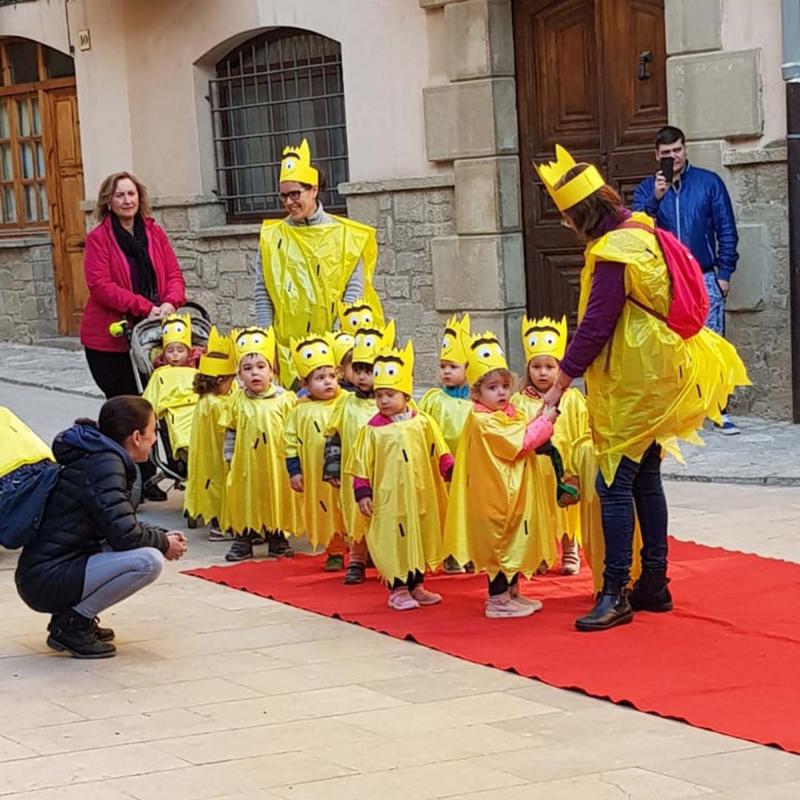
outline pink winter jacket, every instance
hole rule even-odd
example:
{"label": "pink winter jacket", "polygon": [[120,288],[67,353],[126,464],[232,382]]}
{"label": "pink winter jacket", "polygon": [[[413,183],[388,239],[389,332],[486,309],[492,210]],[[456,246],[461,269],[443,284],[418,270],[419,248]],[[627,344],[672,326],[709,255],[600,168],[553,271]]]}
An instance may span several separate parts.
{"label": "pink winter jacket", "polygon": [[[129,262],[114,237],[110,216],[104,220],[87,235],[84,257],[84,269],[89,298],[82,320],[80,340],[83,347],[108,352],[124,352],[128,348],[125,338],[113,338],[108,331],[109,324],[125,317],[135,322],[147,317],[153,306],[150,301],[132,291]],[[185,302],[185,284],[179,264],[165,232],[153,219],[147,218],[145,224],[149,245],[149,253],[154,269],[160,302],[169,303],[177,308]]]}

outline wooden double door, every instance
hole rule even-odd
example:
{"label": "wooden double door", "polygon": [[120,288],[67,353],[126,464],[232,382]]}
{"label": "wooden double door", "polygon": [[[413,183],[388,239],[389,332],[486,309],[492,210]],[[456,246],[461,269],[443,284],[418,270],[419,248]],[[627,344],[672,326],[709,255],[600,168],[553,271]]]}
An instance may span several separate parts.
{"label": "wooden double door", "polygon": [[538,180],[531,163],[552,160],[556,142],[567,148],[578,161],[592,162],[628,202],[641,179],[655,172],[654,137],[657,130],[667,123],[664,20],[664,0],[513,0],[516,65],[528,312],[532,314],[566,315],[575,323],[583,249],[572,231],[560,225],[560,215]]}

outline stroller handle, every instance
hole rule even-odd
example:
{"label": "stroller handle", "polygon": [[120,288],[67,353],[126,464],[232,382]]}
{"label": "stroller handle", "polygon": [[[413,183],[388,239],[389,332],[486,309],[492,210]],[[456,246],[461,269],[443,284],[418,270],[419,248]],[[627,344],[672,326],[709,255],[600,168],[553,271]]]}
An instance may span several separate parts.
{"label": "stroller handle", "polygon": [[180,309],[188,308],[196,310],[206,322],[211,322],[210,316],[206,309],[200,304],[193,301],[186,300],[180,307]]}

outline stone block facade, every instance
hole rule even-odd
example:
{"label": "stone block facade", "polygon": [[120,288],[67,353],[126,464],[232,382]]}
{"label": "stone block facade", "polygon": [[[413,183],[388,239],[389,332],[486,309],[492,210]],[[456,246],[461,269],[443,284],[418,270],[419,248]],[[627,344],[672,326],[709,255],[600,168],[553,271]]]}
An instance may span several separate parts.
{"label": "stone block facade", "polygon": [[52,246],[48,236],[40,237],[22,237],[0,241],[0,340],[10,341],[30,344],[41,339],[57,336],[57,319],[54,275],[52,257]]}

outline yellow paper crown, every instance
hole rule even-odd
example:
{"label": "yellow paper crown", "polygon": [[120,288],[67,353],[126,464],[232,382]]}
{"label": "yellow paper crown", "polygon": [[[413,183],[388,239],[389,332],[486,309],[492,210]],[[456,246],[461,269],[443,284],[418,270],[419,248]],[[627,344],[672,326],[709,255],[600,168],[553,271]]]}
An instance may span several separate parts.
{"label": "yellow paper crown", "polygon": [[206,353],[201,356],[199,364],[199,372],[207,376],[216,377],[235,374],[237,365],[235,360],[233,343],[230,336],[221,336],[218,332],[216,326],[212,326],[208,339]]}
{"label": "yellow paper crown", "polygon": [[273,328],[248,327],[243,329],[233,329],[230,334],[234,344],[237,365],[246,355],[255,354],[262,355],[270,365],[274,365],[276,346],[276,340]]}
{"label": "yellow paper crown", "polygon": [[509,369],[499,338],[493,332],[485,332],[472,335],[462,333],[467,356],[466,369],[467,382],[472,386],[485,375],[495,369]]}
{"label": "yellow paper crown", "polygon": [[192,343],[191,316],[188,314],[183,315],[171,314],[162,321],[162,345],[164,349],[170,344],[177,343],[182,344],[191,350]]}
{"label": "yellow paper crown", "polygon": [[414,358],[413,343],[409,340],[402,351],[393,348],[387,349],[375,356],[373,370],[374,382],[373,386],[374,390],[383,389],[392,389],[403,393],[410,397],[413,393],[413,380]]}
{"label": "yellow paper crown", "polygon": [[470,321],[469,314],[464,314],[460,322],[454,314],[446,323],[440,353],[440,360],[444,361],[448,361],[459,364],[466,364],[468,359],[464,344],[463,334],[470,335]]}
{"label": "yellow paper crown", "polygon": [[521,327],[522,339],[527,364],[536,356],[550,356],[559,361],[564,357],[567,341],[567,320],[565,315],[559,322],[549,317],[530,319],[526,315],[522,320]]}
{"label": "yellow paper crown", "polygon": [[335,361],[337,366],[340,366],[345,356],[354,346],[354,338],[352,334],[344,330],[340,330],[332,334]]}
{"label": "yellow paper crown", "polygon": [[334,368],[336,365],[334,351],[334,343],[330,334],[312,334],[299,339],[291,338],[291,349],[293,361],[298,373],[302,379],[306,378],[317,368],[326,366]]}
{"label": "yellow paper crown", "polygon": [[360,298],[352,303],[344,303],[340,301],[338,305],[339,318],[341,329],[349,333],[354,336],[358,329],[372,327],[375,322],[375,315],[372,307],[368,301],[364,298]]}
{"label": "yellow paper crown", "polygon": [[564,211],[580,202],[603,186],[605,182],[596,167],[590,165],[580,173],[559,188],[555,187],[563,177],[576,163],[567,150],[560,145],[555,145],[556,161],[545,164],[534,164],[543,184],[554,201],[559,211]]}
{"label": "yellow paper crown", "polygon": [[362,328],[356,331],[354,338],[353,363],[360,363],[373,364],[376,355],[385,350],[394,346],[395,336],[395,322],[391,319],[388,324],[382,328],[376,326]]}
{"label": "yellow paper crown", "polygon": [[299,146],[288,146],[284,148],[279,179],[280,182],[291,181],[306,184],[313,186],[318,186],[318,171],[311,164],[311,154],[307,139],[304,138]]}

